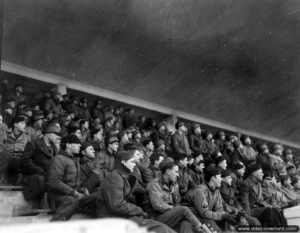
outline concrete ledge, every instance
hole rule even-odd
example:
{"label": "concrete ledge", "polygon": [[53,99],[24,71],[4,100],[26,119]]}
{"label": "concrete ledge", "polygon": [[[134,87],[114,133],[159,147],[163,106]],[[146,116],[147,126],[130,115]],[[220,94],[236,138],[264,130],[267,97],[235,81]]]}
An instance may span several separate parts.
{"label": "concrete ledge", "polygon": [[[86,220],[75,221],[63,222],[44,222],[49,220],[44,215],[44,219],[42,216],[39,221],[35,222],[28,218],[24,218],[21,224],[14,225],[8,224],[8,226],[0,223],[1,224],[0,228],[1,232],[10,233],[51,233],[55,232],[74,233],[97,233],[101,232],[110,233],[144,233],[148,232],[146,228],[139,227],[135,222],[129,220],[123,219],[112,218],[108,219]],[[35,224],[27,224],[31,222]]]}

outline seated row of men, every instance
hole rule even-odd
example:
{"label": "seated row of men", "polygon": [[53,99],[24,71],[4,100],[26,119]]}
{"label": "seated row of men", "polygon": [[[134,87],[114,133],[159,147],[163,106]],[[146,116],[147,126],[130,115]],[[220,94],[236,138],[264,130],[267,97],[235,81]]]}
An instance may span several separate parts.
{"label": "seated row of men", "polygon": [[[216,230],[229,228],[238,225],[286,225],[281,209],[298,204],[299,194],[296,189],[299,189],[299,178],[296,174],[297,168],[290,153],[286,153],[285,158],[282,158],[282,146],[278,144],[274,145],[273,154],[270,154],[266,145],[260,145],[258,155],[251,147],[247,137],[232,141],[233,150],[222,150],[222,143],[218,140],[218,147],[211,139],[211,134],[207,135],[207,141],[202,138],[200,125],[196,123],[192,125],[193,133],[186,138],[186,128],[184,122],[177,122],[175,126],[177,130],[171,137],[170,149],[171,153],[167,153],[162,146],[156,151],[162,153],[153,153],[153,142],[148,139],[143,140],[143,148],[136,140],[131,143],[123,139],[127,133],[122,136],[113,134],[106,134],[104,146],[101,140],[88,142],[80,140],[76,128],[60,141],[62,132],[60,125],[54,122],[47,125],[39,137],[29,142],[25,140],[24,130],[26,125],[24,117],[15,117],[12,122],[12,132],[6,137],[1,154],[1,163],[0,168],[9,168],[12,173],[22,172],[22,176],[12,178],[21,178],[24,189],[24,195],[27,200],[33,200],[38,207],[46,192],[50,201],[55,204],[56,208],[62,204],[71,202],[95,195],[100,198],[99,190],[107,183],[108,187],[113,183],[108,179],[117,169],[116,164],[120,163],[130,170],[130,165],[135,167],[127,178],[130,186],[130,195],[126,195],[125,201],[142,209],[144,218],[150,216],[159,220],[172,228],[176,225],[181,232],[203,229],[206,224]],[[153,132],[153,139],[163,145],[168,144],[168,139],[164,138],[165,125],[159,123],[158,130]],[[170,206],[180,206],[185,208],[176,209],[182,214],[169,212],[168,208],[158,210],[165,203]],[[92,138],[103,138],[103,129],[99,128],[92,131]],[[93,203],[92,208],[97,207],[98,216],[111,216],[107,214],[100,214],[105,208],[101,205]],[[113,216],[130,217],[119,210],[115,211],[111,205],[108,210],[114,212]],[[247,179],[244,180],[245,165],[251,164],[247,168]],[[133,163],[127,163],[127,156],[134,157]],[[115,187],[106,198],[114,197],[114,190],[119,188]],[[162,184],[162,191],[158,191],[158,184]],[[158,213],[168,213],[158,218]],[[112,201],[104,198],[104,204]],[[164,192],[169,188],[169,197]],[[174,217],[182,216],[180,221]],[[37,122],[43,119],[36,117]],[[169,168],[163,164],[171,164]],[[228,164],[231,170],[226,170]],[[106,187],[103,192],[110,189]]]}
{"label": "seated row of men", "polygon": [[[130,218],[140,224],[158,232],[170,231],[169,227],[181,232],[218,231],[231,228],[238,225],[284,226],[286,223],[281,210],[299,203],[299,194],[290,185],[290,176],[281,176],[282,187],[281,188],[271,170],[266,170],[264,175],[261,165],[257,163],[247,167],[247,178],[244,180],[245,167],[239,160],[231,166],[231,170],[227,170],[227,159],[222,156],[217,156],[214,160],[215,167],[210,163],[205,170],[206,165],[202,154],[194,154],[193,158],[183,153],[179,154],[173,154],[173,158],[157,153],[153,153],[149,156],[132,143],[125,144],[119,149],[119,138],[112,135],[106,138],[105,142],[106,150],[96,156],[92,143],[81,142],[77,136],[71,135],[62,138],[59,152],[54,146],[60,136],[60,128],[55,125],[47,125],[42,138],[33,143],[28,144],[20,160],[20,165],[24,175],[24,194],[26,198],[36,200],[41,199],[47,190],[48,198],[57,207],[70,203],[78,203],[77,211],[93,213],[98,217],[108,217],[112,216]],[[58,216],[66,210],[58,208]]]}

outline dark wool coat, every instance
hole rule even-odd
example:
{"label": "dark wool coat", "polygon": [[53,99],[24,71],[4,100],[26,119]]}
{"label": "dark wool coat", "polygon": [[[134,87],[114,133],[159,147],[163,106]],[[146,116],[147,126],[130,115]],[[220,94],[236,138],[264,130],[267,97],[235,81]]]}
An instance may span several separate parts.
{"label": "dark wool coat", "polygon": [[32,143],[28,143],[22,156],[21,155],[20,165],[22,170],[23,176],[23,193],[26,200],[32,200],[35,196],[44,195],[46,188],[46,178],[48,171],[50,163],[54,155],[58,154],[57,148],[53,145],[53,154],[50,153],[46,144],[43,138],[42,138]]}

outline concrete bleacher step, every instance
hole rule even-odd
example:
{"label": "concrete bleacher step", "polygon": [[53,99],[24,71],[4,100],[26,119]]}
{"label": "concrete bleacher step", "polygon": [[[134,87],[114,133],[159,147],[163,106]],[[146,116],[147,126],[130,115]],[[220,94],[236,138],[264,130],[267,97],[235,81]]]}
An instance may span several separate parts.
{"label": "concrete bleacher step", "polygon": [[25,200],[22,191],[22,187],[20,186],[0,186],[0,218],[21,216],[24,215],[36,215],[42,213],[46,213],[50,212],[50,208],[48,206],[46,201],[43,202],[43,205],[41,209],[37,209],[33,208],[33,204],[32,203]]}

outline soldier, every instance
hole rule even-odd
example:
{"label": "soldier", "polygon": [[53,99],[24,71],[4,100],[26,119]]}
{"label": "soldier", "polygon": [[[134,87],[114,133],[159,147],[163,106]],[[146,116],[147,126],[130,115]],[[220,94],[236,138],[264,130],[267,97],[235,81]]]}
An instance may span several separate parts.
{"label": "soldier", "polygon": [[[223,208],[223,202],[222,197],[219,190],[222,181],[220,169],[216,168],[209,168],[211,169],[206,169],[204,178],[206,183],[197,188],[193,189],[194,190],[189,191],[185,197],[185,200],[189,206],[193,206],[200,217],[206,225],[210,225],[217,231],[221,231],[218,225],[220,225],[220,226],[226,222],[233,226],[238,225],[238,221],[237,216],[227,213]],[[216,221],[218,224],[216,226]]]}
{"label": "soldier", "polygon": [[198,160],[196,156],[193,163],[188,170],[189,175],[191,176],[194,182],[198,185],[203,184],[204,182],[204,174],[203,170],[205,167],[204,160]]}
{"label": "soldier", "polygon": [[291,184],[291,178],[287,175],[283,175],[285,176],[281,176],[281,191],[285,194],[289,201],[294,203],[294,205],[298,205],[300,203],[300,199],[298,195],[294,190],[294,188]]}
{"label": "soldier", "polygon": [[222,179],[223,179],[220,190],[223,199],[225,203],[225,207],[226,211],[233,214],[238,215],[239,219],[239,225],[247,225],[254,226],[252,225],[260,226],[260,225],[259,221],[255,218],[245,214],[245,213],[241,205],[238,200],[237,200],[235,191],[232,187],[232,181],[231,172],[228,170],[223,170],[222,173]]}
{"label": "soldier", "polygon": [[20,164],[23,174],[23,193],[26,200],[32,200],[35,208],[40,208],[40,205],[46,191],[46,179],[51,159],[58,154],[58,149],[56,145],[60,140],[61,135],[60,128],[54,124],[50,124],[45,128],[43,137],[32,142],[27,144],[24,152],[21,157]]}
{"label": "soldier", "polygon": [[163,155],[158,153],[153,153],[151,157],[150,158],[150,167],[149,167],[152,172],[152,175],[153,179],[161,176],[161,172],[159,166],[160,164],[164,159]]}
{"label": "soldier", "polygon": [[112,171],[114,167],[114,156],[118,150],[119,146],[119,141],[117,137],[115,136],[110,136],[105,139],[106,150],[101,151],[97,156],[95,162],[96,160],[96,163],[95,168],[98,173],[100,177],[100,179],[104,179],[108,173]]}
{"label": "soldier", "polygon": [[153,231],[159,233],[174,233],[174,231],[164,224],[149,218],[147,213],[143,211],[143,209],[134,204],[133,199],[131,198],[135,188],[137,184],[137,179],[133,174],[134,168],[136,164],[133,150],[129,150],[127,151],[121,151],[117,153],[114,162],[114,168],[113,172],[109,173],[108,175],[101,185],[98,195],[97,208],[97,214],[99,218],[113,217],[117,217],[126,218],[136,222],[139,226],[146,227],[148,231]]}
{"label": "soldier", "polygon": [[184,206],[180,206],[181,197],[179,192],[179,188],[177,184],[177,178],[179,175],[179,169],[178,167],[171,158],[167,158],[160,164],[160,168],[162,172],[162,176],[150,182],[147,188],[149,191],[149,193],[151,204],[155,212],[154,213],[155,219],[165,224],[174,229],[179,229],[180,233],[198,232],[202,230],[207,231],[207,227],[200,222],[195,215],[191,212],[189,208]]}
{"label": "soldier", "polygon": [[182,122],[176,122],[175,127],[177,131],[172,135],[171,140],[174,153],[179,154],[185,154],[189,157],[192,153],[192,149],[191,151],[190,146],[186,136],[187,130],[184,123]]}
{"label": "soldier", "polygon": [[227,162],[226,158],[222,156],[219,156],[215,158],[215,163],[216,167],[220,169],[221,170],[226,170],[227,168]]}
{"label": "soldier", "polygon": [[57,155],[51,160],[48,172],[48,181],[47,185],[48,191],[48,198],[55,201],[55,208],[58,208],[62,203],[67,202],[72,202],[81,198],[86,194],[85,189],[81,189],[80,178],[80,170],[79,157],[77,157],[80,151],[81,143],[77,136],[73,135],[69,135],[63,138],[62,138],[60,146],[61,150],[59,154]]}
{"label": "soldier", "polygon": [[274,207],[281,208],[288,207],[289,205],[289,201],[288,199],[281,190],[281,183],[276,181],[278,180],[276,178],[273,173],[274,172],[270,172],[266,171],[265,170],[262,184],[263,192],[263,196],[266,201],[271,205]]}
{"label": "soldier", "polygon": [[262,181],[263,175],[262,169],[260,164],[254,164],[248,168],[248,176],[246,180],[240,184],[240,189],[241,203],[243,208],[247,214],[252,216],[258,219],[263,226],[286,226],[287,224],[282,212],[278,208],[274,208],[264,200],[262,187],[260,182]]}
{"label": "soldier", "polygon": [[179,173],[178,182],[180,195],[183,197],[188,193],[188,191],[192,189],[197,187],[197,185],[192,178],[188,172],[188,170],[187,163],[188,165],[187,155],[183,154],[178,154],[176,157],[176,161],[178,165],[179,169]]}

